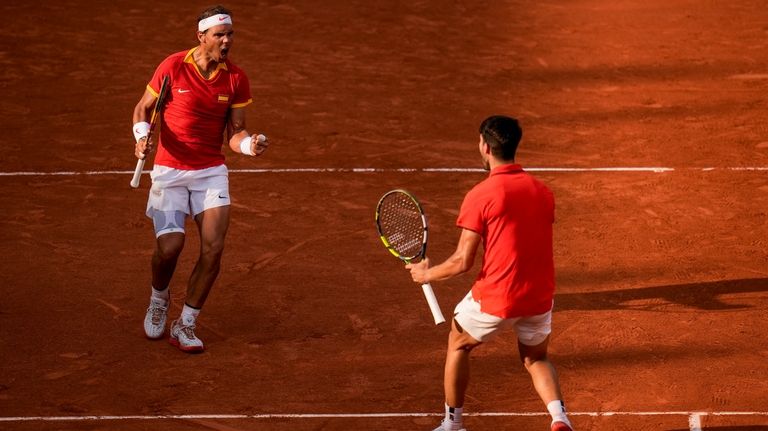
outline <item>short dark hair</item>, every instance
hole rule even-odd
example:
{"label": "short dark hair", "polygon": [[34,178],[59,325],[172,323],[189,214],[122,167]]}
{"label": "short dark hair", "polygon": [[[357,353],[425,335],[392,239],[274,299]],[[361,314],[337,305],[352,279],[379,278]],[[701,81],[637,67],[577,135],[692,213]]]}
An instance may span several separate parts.
{"label": "short dark hair", "polygon": [[522,130],[517,120],[511,117],[499,115],[495,115],[487,118],[480,124],[479,131],[486,143],[490,146],[491,152],[494,156],[502,160],[507,161],[514,160],[517,148],[522,136]]}
{"label": "short dark hair", "polygon": [[203,11],[200,15],[197,20],[198,22],[209,17],[220,14],[232,15],[230,10],[221,5],[217,5],[208,8]]}

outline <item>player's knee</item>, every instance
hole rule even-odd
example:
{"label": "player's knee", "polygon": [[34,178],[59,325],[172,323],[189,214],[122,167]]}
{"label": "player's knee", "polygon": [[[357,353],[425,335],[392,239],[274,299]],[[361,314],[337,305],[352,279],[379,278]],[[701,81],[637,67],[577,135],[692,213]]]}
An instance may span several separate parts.
{"label": "player's knee", "polygon": [[157,254],[160,259],[165,260],[173,260],[178,258],[184,246],[184,235],[179,233],[173,233],[160,236],[157,242]]}
{"label": "player's knee", "polygon": [[538,362],[544,362],[548,361],[547,353],[545,352],[541,354],[531,355],[521,355],[521,361],[527,369]]}
{"label": "player's knee", "polygon": [[528,346],[521,343],[518,343],[519,352],[521,361],[527,368],[536,363],[542,361],[548,361],[547,350],[547,342],[534,346]]}
{"label": "player's knee", "polygon": [[201,257],[211,260],[216,261],[220,260],[223,253],[224,247],[224,239],[220,240],[214,240],[206,241],[202,244],[201,249]]}

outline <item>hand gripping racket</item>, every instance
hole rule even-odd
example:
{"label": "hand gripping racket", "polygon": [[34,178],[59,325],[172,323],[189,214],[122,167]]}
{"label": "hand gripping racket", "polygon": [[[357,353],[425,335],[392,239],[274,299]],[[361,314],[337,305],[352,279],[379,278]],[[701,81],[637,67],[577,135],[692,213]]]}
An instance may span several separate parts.
{"label": "hand gripping racket", "polygon": [[[395,256],[408,263],[417,258],[423,259],[426,253],[428,231],[426,217],[418,200],[411,194],[404,190],[397,189],[388,192],[379,200],[376,212],[376,218],[377,228],[381,239],[387,249]],[[430,283],[424,283],[422,288],[435,321],[436,325],[445,322],[444,318]]]}
{"label": "hand gripping racket", "polygon": [[[169,77],[167,74],[163,79],[158,97],[156,101],[151,115],[149,131],[146,138],[148,143],[152,136],[156,125],[159,121],[164,105],[165,100],[169,87]],[[137,162],[133,177],[130,183],[131,187],[136,188],[139,186],[141,176],[148,154],[145,154],[143,159],[139,159]]]}

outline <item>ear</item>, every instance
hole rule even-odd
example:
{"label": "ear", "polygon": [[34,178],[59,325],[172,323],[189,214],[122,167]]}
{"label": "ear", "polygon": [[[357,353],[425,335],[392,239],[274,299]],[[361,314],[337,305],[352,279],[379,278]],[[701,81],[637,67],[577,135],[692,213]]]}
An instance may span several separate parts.
{"label": "ear", "polygon": [[197,34],[198,41],[202,43],[206,33],[198,31]]}
{"label": "ear", "polygon": [[491,149],[489,145],[484,139],[482,135],[480,137],[480,141],[481,151],[485,154],[489,154],[491,153]]}

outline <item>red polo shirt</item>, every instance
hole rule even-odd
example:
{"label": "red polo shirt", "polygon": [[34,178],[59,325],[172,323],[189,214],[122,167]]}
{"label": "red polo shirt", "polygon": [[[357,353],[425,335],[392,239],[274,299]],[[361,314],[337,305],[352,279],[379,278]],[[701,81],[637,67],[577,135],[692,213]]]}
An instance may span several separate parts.
{"label": "red polo shirt", "polygon": [[228,60],[219,64],[217,69],[206,79],[202,76],[194,62],[192,56],[197,47],[193,49],[173,54],[165,59],[157,68],[147,88],[152,93],[157,96],[161,86],[163,76],[170,75],[170,89],[163,114],[158,150],[153,163],[183,170],[199,170],[223,164],[225,159],[221,149],[230,108],[244,107],[252,102],[249,82],[243,71]]}
{"label": "red polo shirt", "polygon": [[503,318],[530,316],[544,313],[552,308],[554,293],[553,229],[554,215],[554,196],[547,186],[527,173],[517,164],[501,165],[491,171],[489,177],[474,187],[465,197],[457,222],[459,227],[471,230],[481,235],[484,249],[482,268],[472,288],[472,297],[481,304],[481,311]]}

